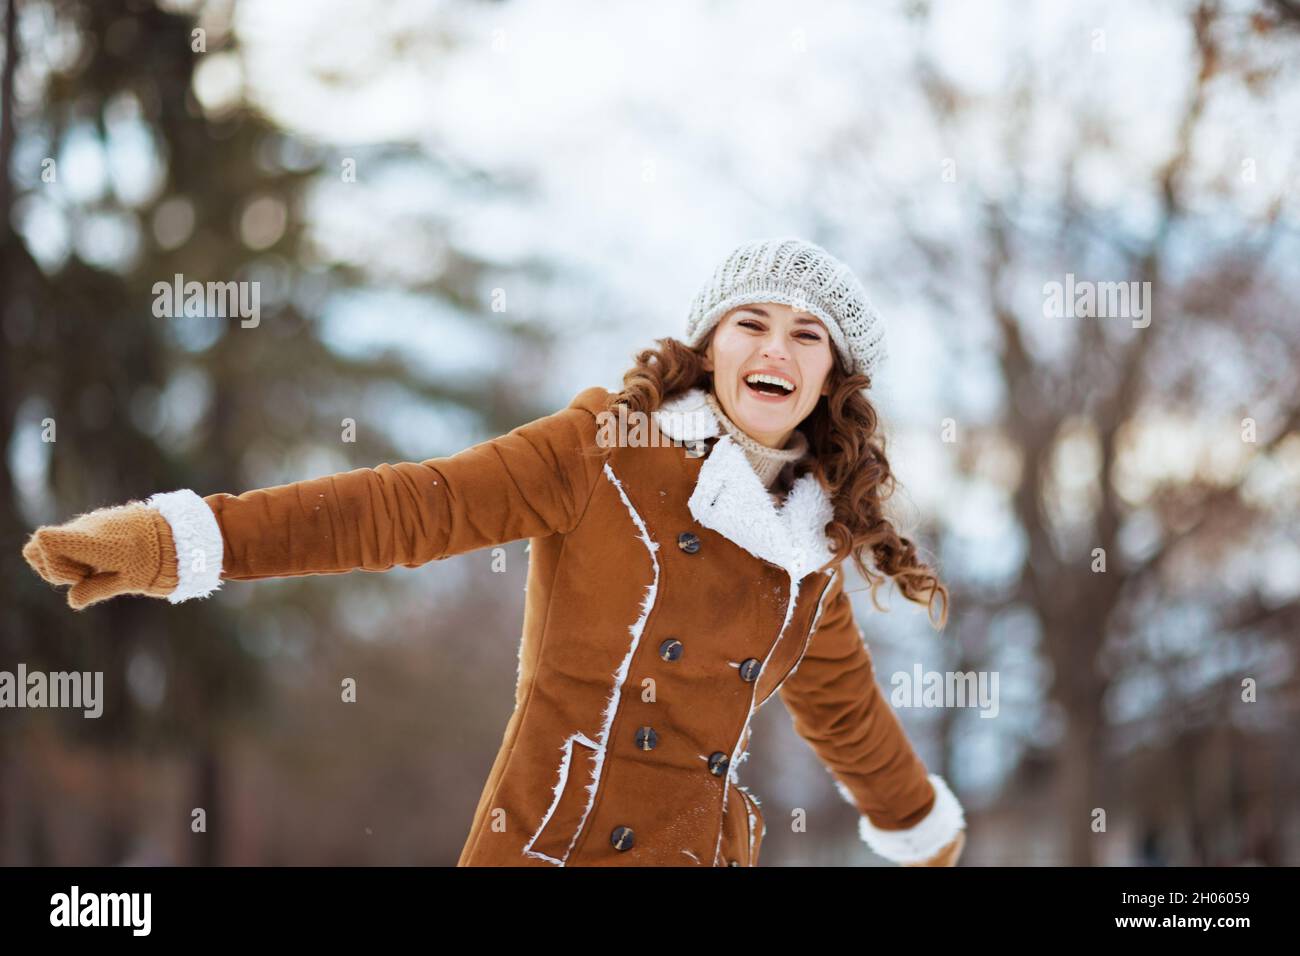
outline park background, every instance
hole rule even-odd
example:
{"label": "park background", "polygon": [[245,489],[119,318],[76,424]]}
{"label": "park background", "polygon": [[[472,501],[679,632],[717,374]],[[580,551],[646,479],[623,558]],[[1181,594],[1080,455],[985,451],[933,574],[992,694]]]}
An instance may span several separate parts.
{"label": "park background", "polygon": [[[891,587],[876,611],[859,579],[853,601],[886,694],[894,673],[980,671],[999,675],[997,716],[970,707],[898,708],[919,753],[962,797],[970,830],[962,865],[1300,864],[1300,702],[1300,5],[1293,0],[1085,2],[551,2],[4,0],[0,17],[0,668],[104,671],[106,711],[0,710],[0,864],[455,864],[513,703],[527,542],[507,544],[504,574],[485,550],[417,569],[229,584],[208,600],[181,604],[130,596],[76,613],[23,563],[19,549],[35,526],[172,488],[234,493],[386,462],[444,457],[560,408],[587,386],[617,387],[634,351],[682,330],[690,300],[721,254],[746,238],[795,234],[817,241],[854,267],[888,325],[890,358],[873,389],[900,488],[890,508],[952,590],[951,623],[940,633]],[[857,838],[855,817],[778,702],[759,711],[741,780],[760,796],[768,824],[761,865],[883,864]],[[174,278],[260,283],[260,323],[213,316],[155,317],[152,288]],[[1045,287],[1067,279],[1151,284],[1151,321],[1045,314]],[[342,677],[358,679],[358,703],[340,703]],[[206,809],[207,833],[190,832],[192,808]],[[808,812],[808,832],[791,832],[793,809]]]}

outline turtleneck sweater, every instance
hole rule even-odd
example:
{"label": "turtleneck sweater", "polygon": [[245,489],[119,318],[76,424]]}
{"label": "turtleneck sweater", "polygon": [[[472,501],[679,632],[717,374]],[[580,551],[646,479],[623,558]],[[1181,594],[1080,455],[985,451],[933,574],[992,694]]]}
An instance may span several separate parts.
{"label": "turtleneck sweater", "polygon": [[776,497],[772,489],[786,466],[794,464],[804,457],[808,450],[807,437],[796,428],[784,448],[778,449],[762,444],[740,429],[724,412],[711,391],[707,391],[704,398],[723,429],[741,449],[765,488]]}

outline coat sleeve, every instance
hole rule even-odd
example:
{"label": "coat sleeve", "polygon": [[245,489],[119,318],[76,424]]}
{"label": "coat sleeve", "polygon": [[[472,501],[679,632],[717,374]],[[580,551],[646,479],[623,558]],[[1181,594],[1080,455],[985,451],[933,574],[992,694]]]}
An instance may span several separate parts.
{"label": "coat sleeve", "polygon": [[843,568],[838,565],[805,653],[778,690],[800,736],[806,740],[835,779],[838,792],[860,812],[859,836],[879,856],[897,863],[913,863],[931,858],[965,827],[962,807],[941,777],[929,773],[909,741],[899,719],[877,684],[871,657],[854,616],[852,605],[843,588]]}
{"label": "coat sleeve", "polygon": [[233,495],[221,493],[200,498],[191,490],[171,492],[149,499],[167,517],[176,539],[181,584],[171,600],[207,596],[223,581],[340,573],[358,569],[378,572],[400,565],[409,567],[517,539],[567,532],[578,523],[599,477],[603,459],[589,451],[596,446],[597,412],[608,392],[598,387],[581,392],[568,407],[447,457],[379,465]]}

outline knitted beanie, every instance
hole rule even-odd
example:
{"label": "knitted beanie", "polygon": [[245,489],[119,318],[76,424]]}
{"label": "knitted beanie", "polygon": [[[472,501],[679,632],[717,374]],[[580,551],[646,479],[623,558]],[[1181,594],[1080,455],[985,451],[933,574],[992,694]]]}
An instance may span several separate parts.
{"label": "knitted beanie", "polygon": [[833,343],[849,372],[873,377],[886,356],[884,323],[867,297],[866,291],[851,269],[820,246],[795,236],[745,241],[724,258],[692,303],[686,329],[687,345],[698,345],[723,315],[740,305],[762,302],[778,302],[818,317],[825,325]]}

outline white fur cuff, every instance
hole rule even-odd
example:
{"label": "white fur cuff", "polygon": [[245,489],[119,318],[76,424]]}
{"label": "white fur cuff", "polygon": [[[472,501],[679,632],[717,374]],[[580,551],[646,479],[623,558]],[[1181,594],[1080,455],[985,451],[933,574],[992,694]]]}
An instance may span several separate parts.
{"label": "white fur cuff", "polygon": [[875,852],[886,859],[899,864],[921,862],[931,858],[941,849],[953,840],[965,824],[962,807],[941,776],[929,773],[928,777],[934,788],[937,797],[931,811],[915,826],[902,830],[883,830],[875,827],[865,815],[859,820],[859,833],[864,842]]}
{"label": "white fur cuff", "polygon": [[144,504],[159,511],[170,526],[176,546],[178,569],[178,586],[168,597],[169,602],[175,604],[191,598],[206,597],[220,588],[223,557],[223,539],[215,516],[204,500],[190,489],[152,495]]}

